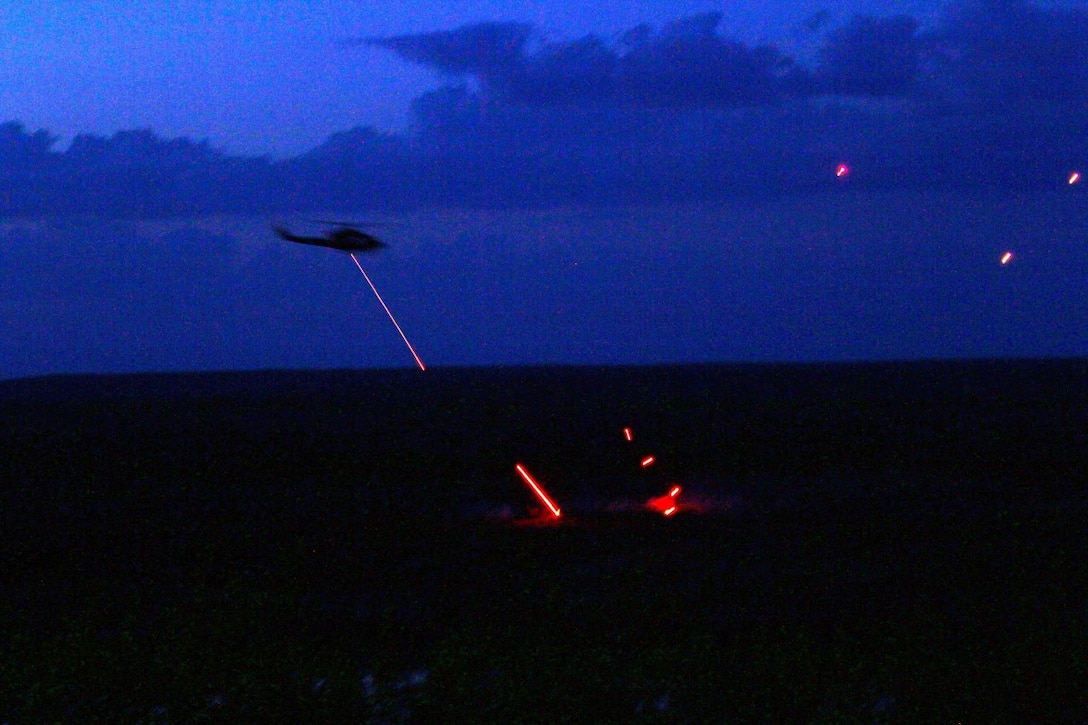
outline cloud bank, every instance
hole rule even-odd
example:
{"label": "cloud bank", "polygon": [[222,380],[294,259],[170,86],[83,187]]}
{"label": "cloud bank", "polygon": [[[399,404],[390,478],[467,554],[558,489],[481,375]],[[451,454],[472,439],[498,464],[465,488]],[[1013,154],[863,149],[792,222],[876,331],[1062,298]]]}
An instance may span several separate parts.
{"label": "cloud bank", "polygon": [[414,127],[407,134],[387,134],[368,127],[347,128],[308,153],[284,161],[228,156],[200,141],[158,138],[151,130],[124,131],[108,138],[81,135],[63,153],[46,130],[29,132],[16,121],[0,125],[0,212],[7,215],[81,213],[160,215],[218,212],[275,212],[314,209],[412,208],[431,204],[499,207],[713,199],[732,195],[792,193],[827,187],[836,164],[847,161],[854,170],[847,182],[856,188],[980,187],[1057,188],[1077,167],[1088,167],[1088,137],[1082,131],[1088,98],[1083,89],[1088,75],[1088,11],[1014,0],[968,0],[952,5],[940,21],[924,28],[917,18],[857,16],[835,26],[822,17],[808,32],[819,34],[817,53],[807,65],[771,45],[749,45],[729,38],[718,12],[695,15],[657,29],[642,25],[610,38],[593,35],[567,40],[546,39],[532,24],[493,21],[435,32],[357,40],[438,72],[442,85],[413,102]]}
{"label": "cloud bank", "polygon": [[514,23],[481,23],[445,32],[366,39],[362,42],[392,51],[406,59],[451,75],[472,75],[479,83],[482,95],[499,103],[538,106],[596,105],[643,108],[726,107],[765,103],[797,91],[805,79],[793,62],[769,45],[752,47],[728,39],[717,33],[722,13],[706,13],[671,23],[655,33],[649,26],[639,26],[624,33],[618,45],[610,45],[596,35],[560,42],[538,41],[532,46],[533,27]]}

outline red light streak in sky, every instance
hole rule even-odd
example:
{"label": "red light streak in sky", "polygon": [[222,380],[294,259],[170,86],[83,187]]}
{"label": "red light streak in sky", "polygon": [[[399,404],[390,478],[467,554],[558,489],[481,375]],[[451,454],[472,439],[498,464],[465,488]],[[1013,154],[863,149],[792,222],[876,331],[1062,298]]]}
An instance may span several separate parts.
{"label": "red light streak in sky", "polygon": [[1072,185],[1076,183],[1080,180],[1081,176],[1077,170],[1071,173],[1068,179],[1068,184]]}
{"label": "red light streak in sky", "polygon": [[655,462],[655,458],[651,455],[646,457],[641,460],[641,467],[645,468],[651,465]]}
{"label": "red light streak in sky", "polygon": [[543,504],[550,510],[554,517],[560,518],[560,509],[554,504],[541,487],[521,464],[517,462],[516,470],[531,488]]}
{"label": "red light streak in sky", "polygon": [[625,427],[623,430],[624,436],[627,441],[633,441],[633,433],[631,427]]}
{"label": "red light streak in sky", "polygon": [[418,366],[422,370],[426,370],[424,364],[408,340],[400,326],[397,322],[389,308],[384,301],[376,288],[356,257],[353,251],[349,254],[362,274],[388,316],[408,348]]}
{"label": "red light streak in sky", "polygon": [[835,171],[835,175],[840,178],[844,177],[848,175],[850,171],[849,167],[844,163],[838,165]]}
{"label": "red light streak in sky", "polygon": [[1002,265],[1006,265],[1012,260],[1013,256],[1012,251],[1007,251],[1001,257],[1000,262]]}

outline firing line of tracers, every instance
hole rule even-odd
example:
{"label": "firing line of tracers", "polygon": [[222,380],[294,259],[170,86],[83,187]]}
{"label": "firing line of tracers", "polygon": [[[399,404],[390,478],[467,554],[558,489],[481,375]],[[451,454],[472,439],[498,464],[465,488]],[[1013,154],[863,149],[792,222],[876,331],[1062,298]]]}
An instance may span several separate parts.
{"label": "firing line of tracers", "polygon": [[[528,470],[522,462],[515,465],[515,471],[529,487],[536,497],[546,508],[550,515],[542,514],[545,519],[555,521],[561,518],[561,510],[554,500],[545,490],[543,486]],[[666,517],[671,517],[680,510],[679,496],[682,490],[680,485],[672,483],[665,494],[648,500],[643,506],[645,509],[657,512]],[[652,455],[644,455],[639,460],[639,468],[646,469],[656,464],[656,457]],[[623,427],[622,432],[624,439],[628,442],[634,442],[634,433],[630,427]]]}
{"label": "firing line of tracers", "polygon": [[[274,227],[274,231],[284,240],[294,243],[328,248],[348,253],[397,331],[421,371],[426,367],[357,257],[355,253],[371,253],[386,247],[385,243],[352,224],[343,222],[319,222],[336,225],[322,237],[302,236],[293,234],[281,226]],[[516,463],[515,470],[555,520],[560,518],[561,510],[540,484],[522,463]],[[679,510],[678,498],[682,488],[674,483],[665,495],[651,499],[644,506],[665,516],[671,516]],[[835,166],[834,175],[840,179],[846,179],[851,173],[851,167],[844,163]],[[656,459],[652,454],[640,458],[640,467],[644,469],[653,465]],[[1071,186],[1081,182],[1080,171],[1072,171],[1067,179],[1067,185]],[[1004,251],[999,260],[1002,266],[1008,265],[1014,258],[1012,251]],[[622,434],[627,442],[635,440],[631,427],[625,427]]]}

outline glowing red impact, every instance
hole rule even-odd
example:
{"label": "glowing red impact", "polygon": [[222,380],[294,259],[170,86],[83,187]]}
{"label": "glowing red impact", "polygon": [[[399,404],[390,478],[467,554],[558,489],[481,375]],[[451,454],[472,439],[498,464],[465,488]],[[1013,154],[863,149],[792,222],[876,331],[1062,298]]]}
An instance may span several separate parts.
{"label": "glowing red impact", "polygon": [[560,510],[546,494],[542,488],[522,465],[518,462],[515,467],[517,471],[535,493],[539,499],[551,512],[555,518],[560,518]]}
{"label": "glowing red impact", "polygon": [[646,504],[648,508],[659,512],[666,517],[671,516],[677,512],[679,507],[678,499],[681,489],[680,485],[673,485],[667,494],[650,500]]}

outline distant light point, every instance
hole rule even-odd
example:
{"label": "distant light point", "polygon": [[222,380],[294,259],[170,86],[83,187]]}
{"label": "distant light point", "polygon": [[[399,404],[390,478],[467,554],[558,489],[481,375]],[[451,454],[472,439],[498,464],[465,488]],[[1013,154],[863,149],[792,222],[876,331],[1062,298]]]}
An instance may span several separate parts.
{"label": "distant light point", "polygon": [[1013,254],[1011,251],[1007,251],[1001,256],[1000,263],[1003,265],[1007,265],[1013,258]]}
{"label": "distant light point", "polygon": [[835,173],[836,177],[842,178],[846,176],[850,173],[850,168],[846,164],[842,163],[836,167]]}

